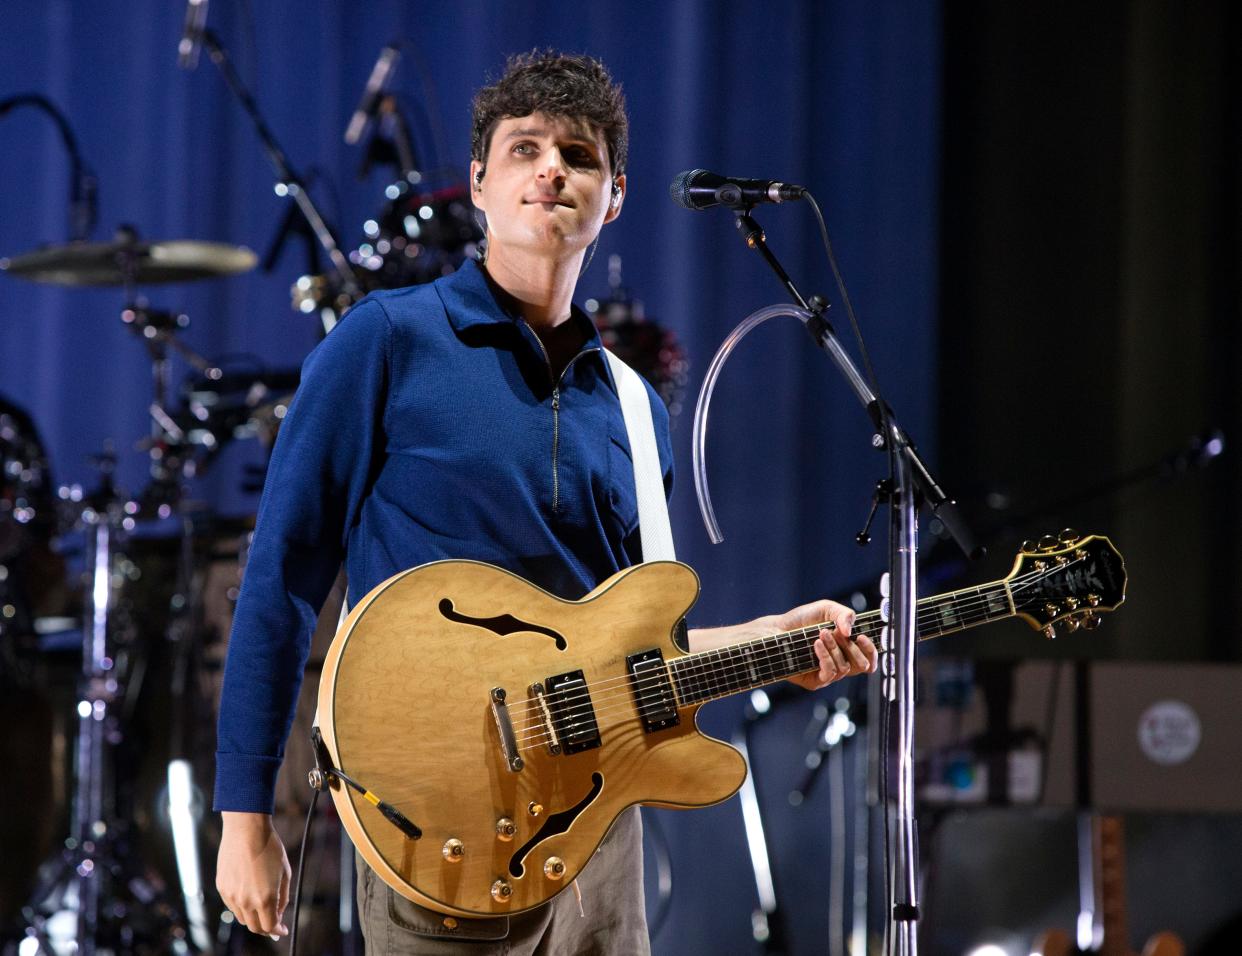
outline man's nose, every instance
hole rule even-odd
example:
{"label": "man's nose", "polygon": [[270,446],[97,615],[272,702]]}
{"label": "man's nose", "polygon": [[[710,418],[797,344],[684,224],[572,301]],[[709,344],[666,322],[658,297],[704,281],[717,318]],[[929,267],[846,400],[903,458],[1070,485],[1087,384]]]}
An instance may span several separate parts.
{"label": "man's nose", "polygon": [[559,149],[553,146],[543,152],[538,176],[554,182],[564,180],[566,173],[563,157]]}

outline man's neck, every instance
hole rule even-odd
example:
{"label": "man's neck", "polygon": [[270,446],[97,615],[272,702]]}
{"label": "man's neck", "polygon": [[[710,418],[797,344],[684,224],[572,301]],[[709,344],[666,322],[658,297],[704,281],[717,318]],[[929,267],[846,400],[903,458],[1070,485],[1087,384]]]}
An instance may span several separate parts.
{"label": "man's neck", "polygon": [[561,260],[526,254],[521,251],[492,246],[487,253],[486,270],[493,283],[509,296],[526,321],[539,333],[554,328],[569,319],[573,295],[583,256],[582,252]]}

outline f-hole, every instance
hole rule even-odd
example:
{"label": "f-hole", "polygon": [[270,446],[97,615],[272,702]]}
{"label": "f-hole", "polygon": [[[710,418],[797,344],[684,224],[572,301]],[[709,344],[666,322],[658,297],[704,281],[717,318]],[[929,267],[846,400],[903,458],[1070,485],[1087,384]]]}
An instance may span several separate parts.
{"label": "f-hole", "polygon": [[554,640],[558,649],[564,651],[567,646],[567,641],[563,636],[552,629],[518,619],[508,613],[488,618],[474,617],[455,611],[452,600],[444,597],[439,603],[438,608],[441,614],[450,621],[483,627],[502,637],[521,632],[531,632],[544,635]]}
{"label": "f-hole", "polygon": [[538,832],[512,856],[508,872],[514,877],[519,879],[524,873],[524,859],[534,846],[544,840],[568,830],[574,821],[595,799],[601,791],[603,783],[603,775],[597,771],[592,774],[593,787],[580,802],[572,807],[549,816]]}

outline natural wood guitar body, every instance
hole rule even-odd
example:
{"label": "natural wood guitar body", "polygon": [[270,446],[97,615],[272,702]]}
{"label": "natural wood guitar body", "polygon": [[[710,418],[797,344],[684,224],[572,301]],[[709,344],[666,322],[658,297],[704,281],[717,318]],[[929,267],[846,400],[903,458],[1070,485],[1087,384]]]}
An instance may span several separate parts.
{"label": "natural wood guitar body", "polygon": [[[442,912],[468,916],[518,912],[543,903],[570,883],[586,863],[618,815],[634,803],[676,807],[703,807],[730,797],[744,781],[744,762],[735,750],[698,732],[692,707],[679,725],[653,734],[643,731],[625,677],[625,656],[661,643],[666,661],[680,655],[670,635],[698,595],[698,577],[685,564],[654,562],[623,570],[578,602],[563,601],[502,570],[474,562],[448,560],[400,574],[374,590],[350,615],[327,654],[319,700],[320,727],[335,765],[402,812],[424,832],[420,840],[409,839],[362,796],[340,785],[330,790],[344,826],[367,862],[401,895]],[[541,723],[527,686],[570,669],[581,670],[590,684],[602,747],[554,756],[542,742],[521,743],[524,728]],[[505,688],[525,767],[513,772],[505,761],[490,699],[496,687]],[[499,634],[500,625],[486,626],[446,618],[446,599],[455,618],[492,619],[501,613],[539,627]],[[567,829],[526,846],[559,813],[579,808]],[[502,902],[491,895],[496,880],[508,881],[512,895]],[[517,830],[508,841],[498,838],[497,822],[511,819]],[[444,853],[449,840],[461,840],[461,856],[453,863]],[[544,869],[550,857],[563,861],[564,870],[553,878]]]}

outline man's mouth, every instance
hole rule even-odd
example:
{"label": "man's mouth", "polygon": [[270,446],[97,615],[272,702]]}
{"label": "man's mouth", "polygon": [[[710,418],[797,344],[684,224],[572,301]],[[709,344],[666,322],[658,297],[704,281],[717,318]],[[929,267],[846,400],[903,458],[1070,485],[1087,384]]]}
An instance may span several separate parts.
{"label": "man's mouth", "polygon": [[525,204],[537,204],[545,206],[563,206],[567,208],[574,208],[573,203],[563,198],[555,196],[550,196],[538,195],[524,200]]}

